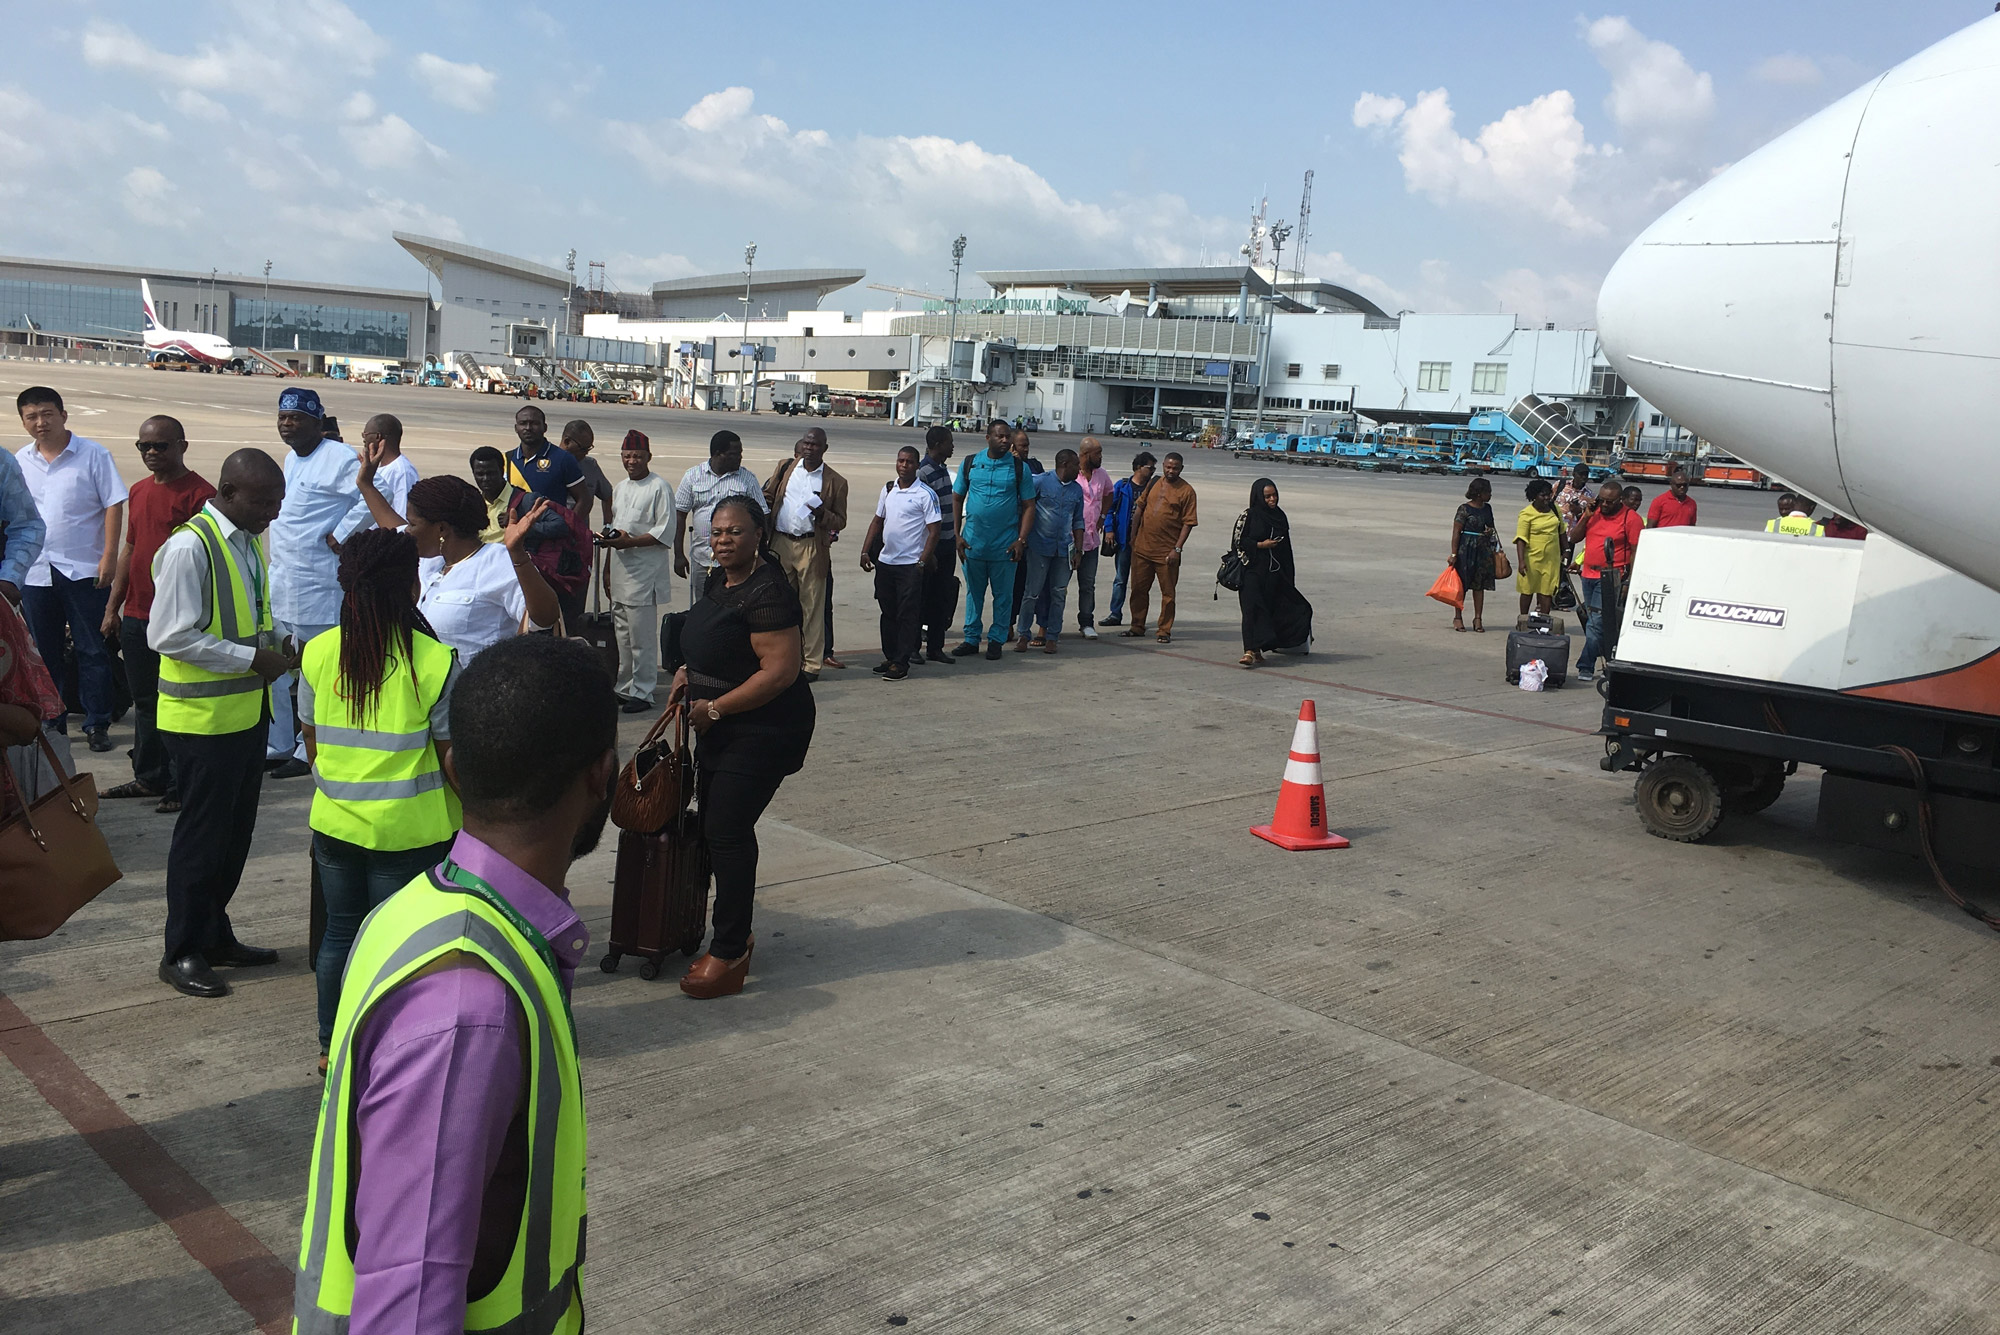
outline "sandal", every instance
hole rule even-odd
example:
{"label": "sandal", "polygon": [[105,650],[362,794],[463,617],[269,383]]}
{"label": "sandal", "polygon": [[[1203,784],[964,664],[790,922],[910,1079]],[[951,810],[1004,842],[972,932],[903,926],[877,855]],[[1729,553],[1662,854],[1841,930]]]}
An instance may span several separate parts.
{"label": "sandal", "polygon": [[1246,668],[1253,668],[1261,664],[1261,655],[1253,651],[1245,653],[1238,661],[1240,665]]}
{"label": "sandal", "polygon": [[1456,632],[1462,632],[1466,629],[1460,616],[1455,616],[1452,625],[1452,629]]}
{"label": "sandal", "polygon": [[1484,633],[1483,619],[1476,616],[1471,628],[1474,633]]}
{"label": "sandal", "polygon": [[1142,636],[1145,632],[1143,626],[1134,626],[1121,631],[1121,637],[1137,637]]}
{"label": "sandal", "polygon": [[1162,644],[1167,644],[1171,643],[1171,634],[1163,632],[1156,635],[1156,642]]}

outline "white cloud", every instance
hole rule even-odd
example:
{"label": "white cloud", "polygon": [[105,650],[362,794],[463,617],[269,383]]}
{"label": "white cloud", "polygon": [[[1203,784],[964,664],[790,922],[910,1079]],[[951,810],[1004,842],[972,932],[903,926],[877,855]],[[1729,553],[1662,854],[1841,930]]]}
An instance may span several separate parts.
{"label": "white cloud", "polygon": [[1353,124],[1361,128],[1379,128],[1393,124],[1405,112],[1406,104],[1401,97],[1382,96],[1369,92],[1363,92],[1355,103],[1352,116]]}
{"label": "white cloud", "polygon": [[1603,17],[1585,25],[1584,40],[1613,81],[1604,105],[1629,146],[1657,156],[1679,158],[1695,148],[1715,113],[1715,97],[1711,75],[1694,71],[1678,49],[1663,41],[1647,38],[1624,17]]}
{"label": "white cloud", "polygon": [[162,171],[150,166],[139,166],[126,173],[122,181],[122,201],[124,209],[130,216],[152,228],[179,228],[200,214],[199,208],[178,199],[178,188]]}
{"label": "white cloud", "polygon": [[400,116],[388,114],[373,122],[341,127],[340,133],[356,160],[366,167],[377,169],[406,168],[426,160],[443,160],[445,152],[424,138],[418,131]]}
{"label": "white cloud", "polygon": [[182,115],[195,120],[210,123],[221,123],[229,120],[229,112],[222,104],[195,89],[184,88],[170,91],[162,90],[162,95],[169,106]]}
{"label": "white cloud", "polygon": [[414,62],[414,72],[435,100],[442,104],[470,112],[482,111],[490,104],[497,80],[496,73],[475,63],[457,63],[428,52],[419,55]]}
{"label": "white cloud", "polygon": [[1823,81],[1824,75],[1817,63],[1809,57],[1799,53],[1781,53],[1766,58],[1753,69],[1753,77],[1763,82],[1779,85],[1804,87],[1817,85]]}
{"label": "white cloud", "polygon": [[1458,201],[1500,206],[1552,222],[1574,233],[1589,234],[1603,231],[1601,223],[1581,210],[1572,197],[1583,161],[1597,151],[1587,142],[1571,94],[1563,90],[1547,93],[1483,126],[1474,140],[1458,135],[1447,89],[1425,91],[1390,121],[1384,114],[1401,99],[1364,94],[1353,111],[1357,124],[1394,125],[1407,188],[1443,202]]}
{"label": "white cloud", "polygon": [[1051,182],[1015,158],[942,136],[834,136],[823,130],[794,130],[777,117],[754,112],[754,91],[739,85],[705,95],[676,119],[648,125],[608,122],[609,140],[631,154],[655,179],[673,186],[694,186],[735,201],[744,211],[745,226],[761,211],[781,207],[813,220],[808,234],[831,253],[887,243],[906,255],[928,257],[942,253],[954,231],[978,232],[983,264],[1038,261],[1053,252],[1105,262],[1192,264],[1200,241],[1216,245],[1239,229],[1221,220],[1196,217],[1179,196],[1154,195],[1099,204],[1065,197]]}
{"label": "white cloud", "polygon": [[1552,321],[1567,325],[1588,324],[1593,321],[1599,280],[1594,274],[1564,273],[1545,275],[1529,268],[1513,268],[1483,282],[1482,286],[1497,299],[1502,309],[1536,323]]}
{"label": "white cloud", "polygon": [[345,118],[355,121],[364,121],[374,116],[376,109],[376,102],[367,92],[357,90],[342,104],[341,113]]}
{"label": "white cloud", "polygon": [[273,6],[252,0],[233,0],[224,23],[230,34],[220,42],[208,42],[185,54],[160,49],[123,25],[95,18],[85,26],[80,45],[85,62],[95,69],[129,71],[172,91],[252,97],[270,112],[307,116],[359,79],[371,75],[376,61],[389,51],[388,43],[339,0],[320,0],[309,6]]}

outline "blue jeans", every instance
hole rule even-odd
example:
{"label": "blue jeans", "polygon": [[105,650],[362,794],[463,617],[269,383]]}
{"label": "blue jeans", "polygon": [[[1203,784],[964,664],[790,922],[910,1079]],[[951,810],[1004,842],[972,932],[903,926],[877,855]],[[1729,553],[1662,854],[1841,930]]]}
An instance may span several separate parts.
{"label": "blue jeans", "polygon": [[1111,618],[1121,618],[1128,588],[1131,556],[1129,544],[1118,547],[1114,555],[1114,576],[1108,614]]}
{"label": "blue jeans", "polygon": [[1096,579],[1100,552],[1096,547],[1082,552],[1076,571],[1078,625],[1080,629],[1095,626],[1095,605]]}
{"label": "blue jeans", "polygon": [[[1042,556],[1031,552],[1025,555],[1026,581],[1021,610],[1017,619],[1016,634],[1024,637],[1030,634],[1035,617],[1040,614],[1048,642],[1055,642],[1058,638],[1066,604],[1070,569],[1068,552]],[[1037,611],[1044,604],[1047,611]]]}
{"label": "blue jeans", "polygon": [[991,639],[995,644],[1006,640],[1012,621],[1016,562],[1004,557],[996,560],[969,556],[964,560],[965,580],[965,614],[963,626],[965,642],[977,645],[984,629],[981,618],[985,597],[990,589],[992,602]]}
{"label": "blue jeans", "polygon": [[1590,615],[1586,625],[1583,648],[1577,665],[1580,672],[1591,672],[1601,651],[1601,631],[1603,623],[1600,605],[1600,579],[1582,578],[1584,605],[1589,609]]}
{"label": "blue jeans", "polygon": [[[93,579],[72,580],[52,567],[50,587],[27,586],[21,588],[23,611],[32,636],[50,674],[60,686],[63,676],[65,623],[75,650],[80,700],[85,712],[85,731],[109,727],[114,700],[110,658],[101,630],[109,589],[97,587]],[[66,725],[59,722],[59,731],[66,731]]]}
{"label": "blue jeans", "polygon": [[409,850],[375,851],[314,831],[311,851],[319,870],[328,918],[315,963],[319,1041],[323,1050],[329,1045],[337,1012],[344,970],[360,925],[370,911],[422,873],[442,862],[451,850],[451,841]]}

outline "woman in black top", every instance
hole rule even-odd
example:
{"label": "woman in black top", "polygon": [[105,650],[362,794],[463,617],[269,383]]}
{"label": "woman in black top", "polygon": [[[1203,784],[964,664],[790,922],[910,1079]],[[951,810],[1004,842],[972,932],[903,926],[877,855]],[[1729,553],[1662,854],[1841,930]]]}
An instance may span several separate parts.
{"label": "woman in black top", "polygon": [[711,519],[710,547],[716,562],[703,596],[686,616],[680,644],[687,663],[676,676],[668,703],[684,702],[697,735],[698,799],[715,881],[714,928],[708,952],[698,958],[680,983],[685,993],[703,1000],[742,991],[754,945],[751,923],[758,854],[755,825],[785,776],[801,769],[814,731],[815,709],[810,687],[802,676],[801,606],[781,568],[761,553],[762,516],[745,497],[732,496],[717,504]]}
{"label": "woman in black top", "polygon": [[1301,649],[1311,640],[1312,605],[1298,592],[1288,517],[1280,507],[1278,488],[1269,478],[1259,478],[1252,486],[1250,500],[1235,543],[1245,565],[1238,596],[1242,617],[1242,640],[1245,652],[1239,662],[1248,669],[1263,665],[1266,650]]}
{"label": "woman in black top", "polygon": [[[1494,557],[1498,544],[1498,537],[1490,502],[1492,491],[1490,482],[1485,477],[1474,477],[1466,492],[1466,500],[1455,512],[1451,535],[1449,560],[1456,569],[1474,609],[1473,631],[1483,632],[1483,593],[1495,587]],[[1453,630],[1465,631],[1461,611],[1454,614]]]}

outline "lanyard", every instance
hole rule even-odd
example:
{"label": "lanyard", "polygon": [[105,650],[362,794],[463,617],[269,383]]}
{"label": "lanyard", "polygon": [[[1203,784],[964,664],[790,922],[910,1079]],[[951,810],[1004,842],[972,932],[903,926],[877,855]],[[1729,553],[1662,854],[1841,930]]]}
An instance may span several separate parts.
{"label": "lanyard", "polygon": [[481,899],[497,912],[526,939],[557,983],[574,1048],[577,1041],[576,1027],[568,993],[560,987],[561,973],[552,948],[542,933],[529,922],[485,880],[448,859],[437,869],[442,879]]}

